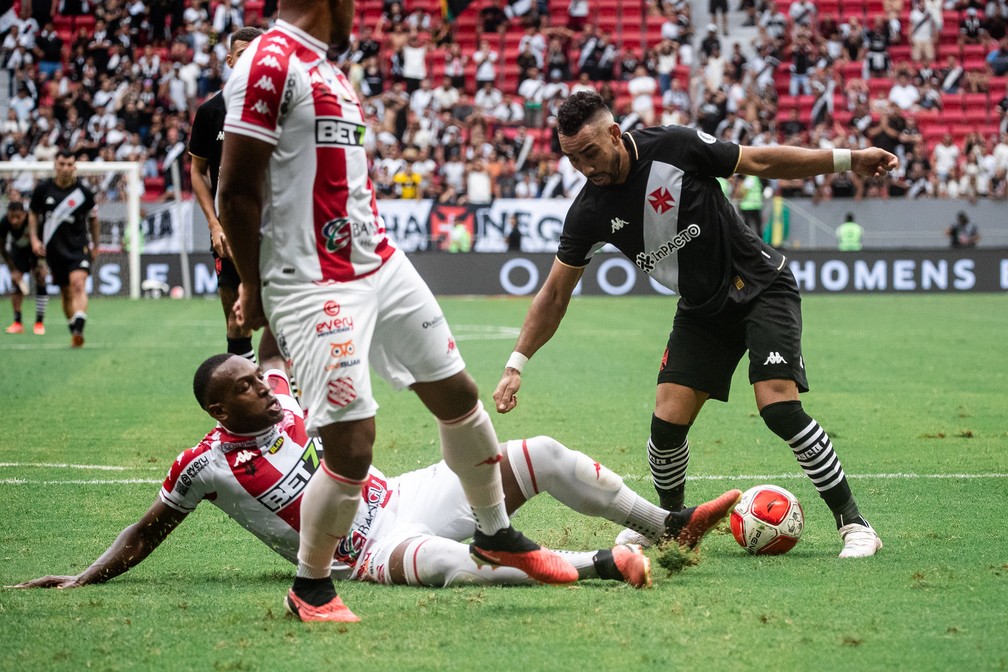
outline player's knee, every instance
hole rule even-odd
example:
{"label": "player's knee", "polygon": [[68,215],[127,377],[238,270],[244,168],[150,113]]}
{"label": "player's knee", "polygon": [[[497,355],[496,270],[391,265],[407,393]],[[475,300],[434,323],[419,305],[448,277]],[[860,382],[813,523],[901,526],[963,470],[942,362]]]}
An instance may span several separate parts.
{"label": "player's knee", "polygon": [[770,430],[785,441],[789,440],[802,430],[812,420],[804,410],[799,400],[790,400],[767,404],[760,412],[763,421]]}
{"label": "player's knee", "polygon": [[653,415],[651,425],[651,439],[657,448],[675,448],[680,446],[685,442],[690,426],[689,424],[681,424],[669,422]]}

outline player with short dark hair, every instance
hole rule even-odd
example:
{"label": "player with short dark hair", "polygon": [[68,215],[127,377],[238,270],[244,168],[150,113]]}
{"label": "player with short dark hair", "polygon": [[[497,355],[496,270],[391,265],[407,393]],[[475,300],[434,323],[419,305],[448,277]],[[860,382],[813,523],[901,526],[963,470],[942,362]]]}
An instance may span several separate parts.
{"label": "player with short dark hair", "polygon": [[589,179],[567,212],[555,262],[527,315],[516,346],[493,396],[501,413],[515,408],[523,366],[556,332],[587,264],[603,243],[613,244],[650,277],[680,295],[671,333],[661,361],[648,452],[653,481],[663,508],[678,510],[684,504],[689,445],[686,435],[708,397],[727,402],[732,375],[743,355],[749,352],[749,375],[760,414],[768,428],[789,444],[796,458],[832,512],[844,545],[840,557],[870,557],[882,546],[877,534],[861,515],[828,434],[803,408],[798,393],[809,390],[801,348],[801,313],[798,286],[782,254],[759,239],[726,198],[716,178],[740,173],[770,179],[791,179],[849,170],[864,176],[881,175],[897,166],[896,156],[875,147],[862,150],[815,150],[790,146],[749,147],[719,140],[697,129],[671,126],[622,132],[601,97],[593,92],[580,92],[567,99],[558,112],[559,141],[565,156]]}
{"label": "player with short dark hair", "polygon": [[87,318],[88,300],[86,281],[98,252],[99,228],[94,195],[90,188],[76,177],[76,154],[62,147],[56,154],[54,162],[54,177],[40,181],[33,191],[29,208],[29,233],[33,251],[39,258],[44,257],[54,283],[60,288],[63,308],[71,335],[71,347],[80,349],[84,344],[84,330]]}
{"label": "player with short dark hair", "polygon": [[[302,410],[290,395],[286,377],[278,368],[264,373],[252,363],[232,353],[210,357],[197,369],[192,388],[201,407],[219,423],[198,445],[182,452],[172,464],[158,497],[139,521],[123,530],[110,548],[77,576],[49,576],[22,583],[16,587],[74,587],[108,581],[142,562],[204,500],[209,501],[287,560],[297,563],[298,537],[306,484],[319,475],[321,445],[307,436]],[[459,479],[441,462],[391,479],[372,466],[361,487],[365,505],[356,510],[350,533],[341,541],[331,561],[333,573],[341,579],[435,587],[468,584],[503,585],[535,583],[523,571],[476,564],[463,541],[475,532],[475,522]],[[550,437],[540,436],[502,444],[502,474],[510,513],[539,492],[547,492],[576,511],[633,527],[650,538],[667,537],[694,549],[708,531],[732,509],[742,493],[733,489],[695,509],[672,513],[654,506],[632,491],[619,476],[580,452],[569,449]],[[639,588],[650,585],[650,562],[638,546],[618,545],[611,549],[564,553],[577,568],[577,579],[601,578],[622,581]],[[281,360],[270,358],[261,350],[265,362],[283,365]]]}
{"label": "player with short dark hair", "polygon": [[[240,278],[232,260],[227,238],[217,218],[216,198],[226,109],[223,95],[218,92],[199,106],[193,120],[189,144],[191,159],[190,175],[194,195],[208,222],[218,285],[218,291],[226,320],[227,351],[255,361],[255,353],[252,343],[252,330],[239,324],[234,311]],[[232,68],[251,42],[264,32],[255,27],[243,27],[234,32],[230,39],[230,48],[225,59],[227,66]]]}
{"label": "player with short dark hair", "polygon": [[0,220],[0,253],[10,272],[13,286],[11,296],[13,312],[13,323],[4,330],[9,334],[23,334],[22,311],[23,300],[29,291],[29,276],[34,277],[36,290],[36,316],[33,331],[36,335],[45,335],[44,318],[48,301],[46,269],[32,250],[27,223],[27,213],[22,202],[13,201],[8,204],[7,212]]}

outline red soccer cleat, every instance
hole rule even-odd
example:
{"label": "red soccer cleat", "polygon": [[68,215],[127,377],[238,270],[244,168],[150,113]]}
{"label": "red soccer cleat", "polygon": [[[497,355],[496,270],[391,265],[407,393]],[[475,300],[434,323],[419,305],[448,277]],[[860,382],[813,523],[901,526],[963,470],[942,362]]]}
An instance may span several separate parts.
{"label": "red soccer cleat", "polygon": [[24,334],[24,329],[23,324],[19,322],[14,322],[5,329],[5,333],[10,334]]}
{"label": "red soccer cleat", "polygon": [[478,565],[509,566],[524,572],[531,578],[541,583],[554,584],[565,584],[577,581],[578,575],[577,569],[555,552],[541,547],[527,538],[511,526],[492,535],[487,535],[477,530],[470,548],[470,555]]}
{"label": "red soccer cleat", "polygon": [[83,347],[84,343],[84,338],[81,332],[73,332],[71,339],[71,348],[77,349]]}
{"label": "red soccer cleat", "polygon": [[36,335],[45,335],[46,331],[44,324],[41,322],[35,322],[33,329],[33,333]]}
{"label": "red soccer cleat", "polygon": [[732,489],[713,500],[704,503],[696,507],[687,508],[682,511],[670,514],[667,523],[665,538],[674,538],[678,544],[691,550],[695,549],[706,534],[724,518],[728,515],[741,498],[742,492],[737,489]]}
{"label": "red soccer cleat", "polygon": [[323,605],[318,607],[311,605],[297,597],[293,589],[290,589],[284,602],[286,610],[303,622],[337,622],[348,623],[359,622],[360,618],[353,613],[342,601],[338,595],[333,597],[330,601]]}
{"label": "red soccer cleat", "polygon": [[642,548],[638,545],[618,545],[611,550],[614,562],[624,581],[637,588],[651,587],[652,583],[651,579],[650,560],[643,552]]}

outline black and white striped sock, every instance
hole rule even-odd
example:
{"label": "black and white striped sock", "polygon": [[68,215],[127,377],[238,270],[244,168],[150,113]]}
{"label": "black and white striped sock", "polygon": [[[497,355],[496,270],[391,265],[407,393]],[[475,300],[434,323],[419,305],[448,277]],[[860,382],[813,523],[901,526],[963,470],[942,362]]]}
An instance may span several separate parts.
{"label": "black and white striped sock", "polygon": [[648,458],[654,486],[659,496],[661,507],[667,510],[676,511],[683,509],[687,466],[689,459],[689,446],[687,434],[690,425],[677,425],[652,416],[651,435],[648,442]]}
{"label": "black and white striped sock", "polygon": [[851,520],[860,516],[839,458],[826,431],[804,411],[799,401],[789,401],[768,405],[760,412],[768,427],[789,444],[798,462],[836,518],[838,526],[846,519]]}

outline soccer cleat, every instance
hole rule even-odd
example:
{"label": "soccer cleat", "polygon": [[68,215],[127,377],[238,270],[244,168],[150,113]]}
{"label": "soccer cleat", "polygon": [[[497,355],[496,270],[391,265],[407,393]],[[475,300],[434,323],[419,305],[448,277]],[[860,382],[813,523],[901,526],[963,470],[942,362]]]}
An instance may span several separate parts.
{"label": "soccer cleat", "polygon": [[838,557],[843,558],[870,557],[884,546],[874,529],[865,521],[865,525],[854,523],[842,526],[838,531],[844,542],[844,546]]}
{"label": "soccer cleat", "polygon": [[360,618],[353,613],[342,601],[338,595],[335,596],[325,604],[317,607],[309,604],[298,597],[291,588],[285,599],[284,604],[287,611],[303,622],[339,622],[348,623],[359,622]]}
{"label": "soccer cleat", "polygon": [[46,332],[44,324],[41,322],[35,322],[33,329],[33,333],[36,335],[45,335]]}
{"label": "soccer cleat", "polygon": [[554,584],[574,583],[578,578],[578,573],[575,567],[551,550],[545,549],[530,540],[520,532],[510,526],[492,535],[487,535],[477,530],[470,546],[470,555],[478,565],[509,566],[524,572],[531,578],[541,583]]}
{"label": "soccer cleat", "polygon": [[24,328],[22,322],[14,322],[5,329],[5,333],[10,334],[24,334]]}
{"label": "soccer cleat", "polygon": [[680,512],[670,513],[666,523],[665,539],[674,539],[681,546],[692,550],[696,548],[702,539],[717,523],[728,515],[741,498],[742,492],[737,489],[732,489],[713,500],[704,503],[696,507],[687,508]]}
{"label": "soccer cleat", "polygon": [[71,340],[71,347],[76,349],[83,347],[84,343],[84,338],[82,333],[78,332],[73,332]]}
{"label": "soccer cleat", "polygon": [[637,531],[629,528],[624,528],[617,536],[615,540],[615,545],[636,545],[642,548],[649,548],[653,545],[653,541],[649,538]]}
{"label": "soccer cleat", "polygon": [[611,551],[614,562],[624,581],[637,588],[651,587],[652,583],[651,579],[650,560],[643,552],[642,548],[638,545],[617,545]]}

